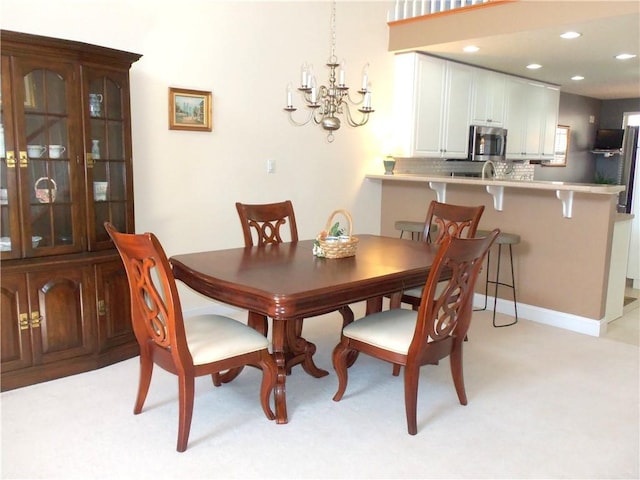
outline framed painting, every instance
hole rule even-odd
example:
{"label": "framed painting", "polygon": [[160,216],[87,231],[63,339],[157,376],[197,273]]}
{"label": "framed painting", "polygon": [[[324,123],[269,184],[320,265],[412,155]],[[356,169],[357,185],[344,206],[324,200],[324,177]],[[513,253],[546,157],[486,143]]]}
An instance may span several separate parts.
{"label": "framed painting", "polygon": [[169,129],[174,130],[207,131],[212,131],[212,93],[207,91],[184,89],[169,87]]}

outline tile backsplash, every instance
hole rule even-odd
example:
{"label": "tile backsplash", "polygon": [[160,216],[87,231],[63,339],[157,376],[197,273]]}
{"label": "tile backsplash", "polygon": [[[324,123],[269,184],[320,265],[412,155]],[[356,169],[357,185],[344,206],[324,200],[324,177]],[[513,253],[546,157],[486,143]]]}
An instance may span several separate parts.
{"label": "tile backsplash", "polygon": [[[443,176],[448,176],[452,173],[456,174],[471,173],[480,174],[483,166],[483,162],[459,161],[447,161],[443,159],[423,158],[395,158],[396,162],[394,172],[400,174],[413,174]],[[495,162],[496,179],[507,179],[525,181],[530,181],[534,180],[534,166],[527,161],[521,162],[510,162]]]}

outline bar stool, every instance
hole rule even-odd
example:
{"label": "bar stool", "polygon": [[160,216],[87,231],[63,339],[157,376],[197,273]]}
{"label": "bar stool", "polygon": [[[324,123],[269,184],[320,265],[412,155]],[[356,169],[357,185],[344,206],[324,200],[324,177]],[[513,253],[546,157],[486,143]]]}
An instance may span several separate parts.
{"label": "bar stool", "polygon": [[[493,327],[504,327],[514,325],[518,320],[515,282],[512,247],[514,245],[520,243],[520,236],[516,234],[504,232],[500,232],[495,242],[498,247],[498,255],[495,279],[490,281],[489,274],[491,258],[490,253],[492,252],[487,252],[487,257],[485,289],[485,296],[484,307],[476,310],[477,311],[487,310],[488,289],[490,283],[495,285],[493,312]],[[499,286],[503,286],[511,289],[513,294],[513,299],[515,318],[513,322],[502,325],[496,325],[496,315],[497,295]],[[509,255],[511,275],[511,283],[505,283],[500,281],[500,272],[501,250],[503,245],[509,246]],[[476,237],[486,237],[490,232],[485,230],[477,230]]]}
{"label": "bar stool", "polygon": [[404,231],[411,232],[411,239],[414,240],[416,239],[419,240],[423,232],[425,224],[423,222],[400,220],[395,222],[395,229],[400,231],[400,238],[403,238]]}

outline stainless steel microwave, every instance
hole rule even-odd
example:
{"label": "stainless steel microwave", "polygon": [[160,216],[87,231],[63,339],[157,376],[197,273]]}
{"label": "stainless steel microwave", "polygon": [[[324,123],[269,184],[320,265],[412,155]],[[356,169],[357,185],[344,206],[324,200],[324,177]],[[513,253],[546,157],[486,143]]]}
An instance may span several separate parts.
{"label": "stainless steel microwave", "polygon": [[470,126],[469,145],[469,160],[474,161],[504,161],[506,153],[507,133],[507,129],[502,128],[476,125]]}

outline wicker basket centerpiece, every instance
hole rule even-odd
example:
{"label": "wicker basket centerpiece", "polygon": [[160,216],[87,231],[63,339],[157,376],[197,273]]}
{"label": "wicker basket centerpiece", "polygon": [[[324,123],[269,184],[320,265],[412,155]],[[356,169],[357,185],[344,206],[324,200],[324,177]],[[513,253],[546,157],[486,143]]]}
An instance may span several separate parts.
{"label": "wicker basket centerpiece", "polygon": [[[324,229],[316,238],[314,242],[313,253],[316,256],[331,259],[336,259],[354,256],[356,252],[358,241],[357,237],[352,236],[352,218],[349,212],[341,209],[333,212],[328,219]],[[342,214],[347,221],[348,226],[346,230],[340,226],[339,222],[333,220],[337,214]]]}

